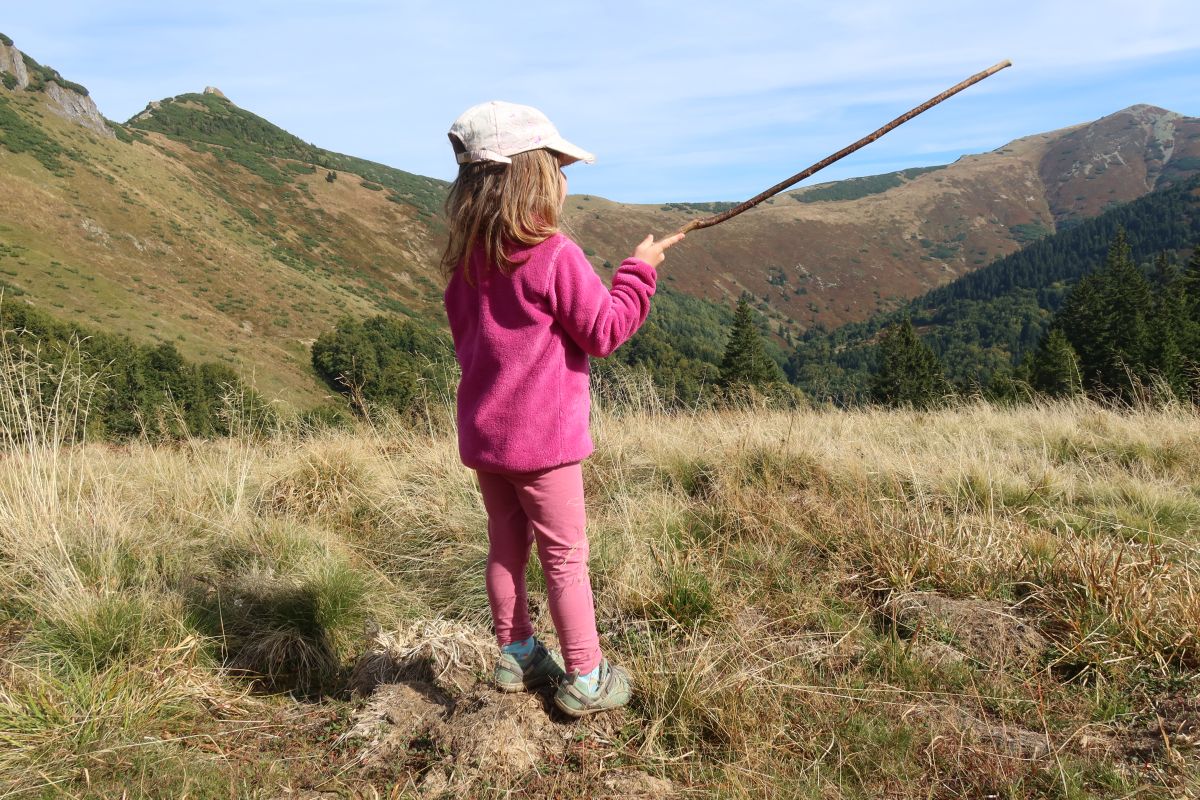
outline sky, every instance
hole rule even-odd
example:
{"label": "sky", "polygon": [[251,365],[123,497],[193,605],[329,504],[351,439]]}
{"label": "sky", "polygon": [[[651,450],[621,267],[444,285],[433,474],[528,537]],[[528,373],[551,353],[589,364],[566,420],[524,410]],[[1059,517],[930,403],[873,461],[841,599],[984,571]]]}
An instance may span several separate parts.
{"label": "sky", "polygon": [[358,0],[204,0],[88,0],[58,0],[50,5],[8,2],[0,11],[0,28],[21,50],[88,88],[104,116],[123,122],[155,100],[216,85],[235,103],[322,147],[449,181],[456,168],[445,131],[467,107],[492,98],[532,105],[545,112],[565,137],[599,156],[595,164],[569,167],[570,191],[630,202],[742,200],[804,168],[974,73],[1006,58],[1015,64],[810,179],[811,183],[953,161],[961,155],[995,149],[1015,138],[1100,118],[1138,102],[1200,117],[1200,3],[1171,0],[974,3],[939,1],[829,3],[768,1],[491,3]]}

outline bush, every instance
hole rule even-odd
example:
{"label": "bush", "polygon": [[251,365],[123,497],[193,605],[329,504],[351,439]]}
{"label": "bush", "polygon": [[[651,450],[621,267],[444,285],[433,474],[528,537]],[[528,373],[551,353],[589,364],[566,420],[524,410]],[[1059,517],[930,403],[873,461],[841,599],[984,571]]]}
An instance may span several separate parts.
{"label": "bush", "polygon": [[[275,416],[263,398],[245,385],[231,369],[215,363],[189,363],[170,342],[151,347],[137,344],[126,337],[100,333],[63,323],[27,306],[8,304],[0,308],[0,350],[5,364],[17,367],[24,363],[40,374],[38,388],[49,405],[58,389],[54,379],[66,372],[97,376],[97,387],[87,412],[86,433],[90,438],[119,439],[147,435],[154,439],[229,435],[246,417],[260,424],[270,424]],[[0,424],[19,425],[19,420],[0,420]]]}
{"label": "bush", "polygon": [[376,316],[363,321],[346,318],[340,321],[334,330],[322,334],[312,346],[312,364],[317,373],[331,388],[347,397],[356,413],[365,414],[373,406],[393,409],[402,413],[413,409],[426,397],[443,394],[449,388],[453,356],[452,347],[447,337],[427,324],[413,319]]}

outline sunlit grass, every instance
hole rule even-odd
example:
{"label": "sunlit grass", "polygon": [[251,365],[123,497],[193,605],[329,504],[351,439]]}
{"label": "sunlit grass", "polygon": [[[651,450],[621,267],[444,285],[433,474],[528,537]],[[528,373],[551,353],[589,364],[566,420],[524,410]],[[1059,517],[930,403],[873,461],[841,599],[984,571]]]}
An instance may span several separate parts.
{"label": "sunlit grass", "polygon": [[[1134,747],[1162,699],[1195,697],[1200,656],[1200,516],[1200,416],[1183,407],[1118,413],[1082,401],[1010,410],[976,403],[936,412],[715,410],[673,415],[645,400],[637,409],[599,407],[595,415],[596,454],[585,463],[594,586],[603,647],[632,672],[637,688],[631,720],[612,745],[619,758],[708,793],[739,797],[1169,796],[1196,780],[1194,754],[1182,738],[1148,750]],[[343,716],[348,674],[373,624],[388,629],[449,617],[487,638],[485,518],[471,473],[462,467],[444,408],[417,424],[386,418],[349,430],[260,432],[175,445],[78,443],[72,433],[86,408],[88,380],[37,373],[37,364],[7,362],[0,383],[0,409],[7,426],[0,494],[0,782],[32,797],[54,786],[113,794],[128,776],[215,795],[233,785],[270,797],[300,765],[358,793],[377,779],[347,761],[329,765],[330,740],[297,738],[295,761],[225,756],[206,743],[235,726],[244,740],[301,697]],[[1046,644],[1032,661],[997,663],[935,619],[899,626],[888,603],[915,591],[992,606],[1036,629]],[[544,612],[544,589],[535,566],[529,583],[536,612]],[[30,386],[57,379],[66,390],[46,400]]]}

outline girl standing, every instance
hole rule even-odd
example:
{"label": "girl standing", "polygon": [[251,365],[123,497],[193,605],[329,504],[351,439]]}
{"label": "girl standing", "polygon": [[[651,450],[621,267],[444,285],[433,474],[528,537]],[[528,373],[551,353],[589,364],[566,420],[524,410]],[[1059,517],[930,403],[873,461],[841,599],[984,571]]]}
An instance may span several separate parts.
{"label": "girl standing", "polygon": [[[578,717],[625,705],[631,696],[628,674],[610,664],[600,651],[589,575],[581,462],[594,449],[589,434],[589,357],[605,357],[634,334],[647,317],[663,252],[684,237],[680,234],[657,242],[649,235],[614,273],[611,291],[605,287],[578,246],[557,229],[568,183],[560,167],[595,157],[562,138],[544,114],[528,106],[491,101],[468,109],[448,132],[460,167],[446,204],[451,235],[441,263],[449,279],[444,299],[461,373],[457,404],[459,450],[463,463],[476,471],[488,519],[489,550],[485,584],[500,652],[494,675],[501,690],[516,691],[558,682],[554,703],[568,715]],[[550,613],[563,651],[561,657],[537,641],[530,624],[525,585],[526,564],[534,542],[545,575]]]}

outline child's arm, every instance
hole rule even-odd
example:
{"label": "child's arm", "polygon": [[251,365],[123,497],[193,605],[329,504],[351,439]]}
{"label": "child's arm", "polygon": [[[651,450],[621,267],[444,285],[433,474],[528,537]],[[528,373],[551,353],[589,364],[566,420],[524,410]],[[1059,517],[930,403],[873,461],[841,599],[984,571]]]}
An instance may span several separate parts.
{"label": "child's arm", "polygon": [[571,338],[590,356],[605,357],[634,334],[647,317],[656,284],[656,270],[649,262],[636,257],[627,258],[614,273],[611,292],[593,269],[578,245],[568,239],[560,250],[549,288],[550,307],[555,318]]}

